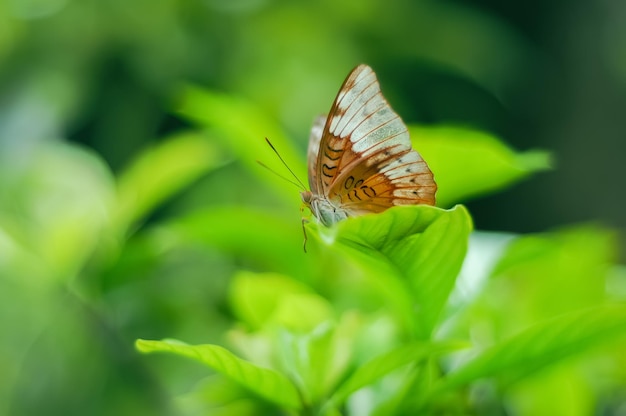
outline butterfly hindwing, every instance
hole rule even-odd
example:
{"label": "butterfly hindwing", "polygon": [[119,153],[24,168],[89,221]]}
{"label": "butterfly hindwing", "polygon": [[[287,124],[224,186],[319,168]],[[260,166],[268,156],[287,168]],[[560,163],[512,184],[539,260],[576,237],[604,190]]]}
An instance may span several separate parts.
{"label": "butterfly hindwing", "polygon": [[329,198],[338,198],[341,202],[341,206],[352,215],[357,215],[369,212],[381,212],[393,205],[434,204],[434,197],[436,186],[432,178],[432,174],[423,160],[413,149],[399,153],[390,153],[386,159],[383,151],[377,162],[371,163],[366,159],[357,164],[346,174],[342,174],[329,194]]}

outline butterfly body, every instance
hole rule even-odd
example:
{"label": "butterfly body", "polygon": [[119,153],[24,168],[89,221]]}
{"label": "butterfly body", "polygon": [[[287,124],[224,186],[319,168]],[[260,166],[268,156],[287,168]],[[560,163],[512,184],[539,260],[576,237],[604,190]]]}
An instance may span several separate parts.
{"label": "butterfly body", "polygon": [[303,202],[324,225],[329,226],[350,216],[348,211],[342,208],[340,200],[331,201],[322,196],[316,195],[309,191],[301,192],[301,197]]}
{"label": "butterfly body", "polygon": [[382,95],[377,79],[371,68],[366,65],[359,65],[346,78],[332,106],[328,117],[318,117],[312,127],[308,149],[309,179],[310,191],[301,192],[302,201],[323,224],[331,225],[348,217],[383,211],[397,205],[427,204],[434,205],[436,186],[432,173],[423,159],[412,147],[408,131],[401,119],[391,108]]}

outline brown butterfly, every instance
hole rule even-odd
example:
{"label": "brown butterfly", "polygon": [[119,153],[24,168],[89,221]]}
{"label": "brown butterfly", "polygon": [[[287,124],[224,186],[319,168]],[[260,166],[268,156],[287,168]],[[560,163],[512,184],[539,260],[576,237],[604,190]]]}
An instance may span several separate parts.
{"label": "brown butterfly", "polygon": [[302,201],[323,224],[328,226],[348,217],[381,212],[393,206],[420,204],[434,205],[437,186],[428,165],[412,147],[407,128],[400,118],[391,108],[382,94],[375,74],[369,66],[362,64],[353,69],[344,82],[332,106],[328,117],[318,117],[311,131],[308,149],[308,170],[310,190],[301,192]]}

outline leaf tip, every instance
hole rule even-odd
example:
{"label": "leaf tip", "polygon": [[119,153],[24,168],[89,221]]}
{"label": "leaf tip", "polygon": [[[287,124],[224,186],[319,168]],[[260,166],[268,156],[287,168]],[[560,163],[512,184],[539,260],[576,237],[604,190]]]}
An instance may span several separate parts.
{"label": "leaf tip", "polygon": [[139,352],[144,353],[149,353],[153,351],[153,341],[141,339],[137,339],[135,342],[135,347]]}
{"label": "leaf tip", "polygon": [[554,169],[555,165],[555,161],[553,156],[550,152],[542,150],[530,150],[523,153],[517,155],[517,159],[520,165],[523,166],[526,171],[531,172],[539,172]]}

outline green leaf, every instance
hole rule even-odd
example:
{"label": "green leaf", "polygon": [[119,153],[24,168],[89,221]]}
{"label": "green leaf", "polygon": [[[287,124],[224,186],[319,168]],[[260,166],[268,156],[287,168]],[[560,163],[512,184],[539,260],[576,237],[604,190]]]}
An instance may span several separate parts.
{"label": "green leaf", "polygon": [[392,208],[380,214],[350,218],[329,229],[315,225],[310,225],[311,234],[337,249],[343,256],[362,268],[381,295],[387,298],[387,302],[396,312],[407,328],[420,339],[428,338],[439,319],[442,310],[452,289],[464,258],[472,225],[469,215],[464,207],[458,206],[448,211],[428,206],[403,206]]}
{"label": "green leaf", "polygon": [[235,314],[253,329],[259,329],[267,324],[275,324],[295,332],[309,332],[321,323],[333,318],[334,313],[331,306],[327,300],[316,294],[302,283],[287,277],[273,273],[260,274],[243,271],[234,276],[231,286],[230,294],[232,308]]}
{"label": "green leaf", "polygon": [[[20,271],[29,276],[41,275],[34,270],[39,269],[50,281],[67,282],[76,276],[96,251],[105,249],[103,242],[106,238],[115,201],[115,184],[110,171],[102,159],[95,153],[79,147],[60,142],[43,142],[17,159],[12,152],[4,152],[12,162],[0,167],[0,237],[2,261],[11,272],[5,276],[20,279]],[[25,254],[21,268],[11,263],[21,256],[16,256],[20,252]],[[10,241],[15,245],[15,253],[4,246]]]}
{"label": "green leaf", "polygon": [[[442,216],[447,215],[448,211],[425,205],[418,205],[414,206],[404,206],[394,207],[382,213],[349,218],[336,224],[336,240],[347,245],[353,245],[357,244],[363,247],[369,247],[381,251],[417,234],[424,232],[429,226]],[[329,235],[332,231],[324,230],[320,232]],[[455,209],[465,209],[459,207]]]}
{"label": "green leaf", "polygon": [[600,345],[626,333],[626,305],[618,304],[582,310],[566,314],[536,325],[486,350],[449,375],[440,385],[434,388],[434,393],[464,385],[480,378],[496,376],[502,377],[511,382],[550,366],[565,358],[582,352],[594,346]]}
{"label": "green leaf", "polygon": [[301,283],[288,277],[274,273],[259,274],[246,271],[242,271],[233,276],[230,288],[230,301],[233,312],[242,321],[249,325],[253,329],[258,329],[270,321],[285,298],[295,295],[313,294],[311,290]]}
{"label": "green leaf", "polygon": [[419,327],[423,336],[430,335],[436,326],[457,278],[467,251],[469,235],[472,229],[472,222],[468,212],[463,206],[457,206],[439,218],[423,232],[419,239],[412,241],[412,245],[405,248],[398,248],[392,251],[392,256],[397,262],[409,265],[408,272],[416,302],[420,306]]}
{"label": "green leaf", "polygon": [[596,225],[578,225],[543,233],[516,236],[504,245],[500,257],[489,272],[480,292],[473,300],[470,306],[461,310],[461,316],[456,317],[457,337],[466,337],[480,327],[482,345],[491,345],[511,336],[535,323],[566,313],[603,304],[607,298],[607,280],[617,246],[616,236],[612,232]]}
{"label": "green leaf", "polygon": [[355,240],[363,242],[367,245],[357,248],[368,258],[376,261],[383,266],[373,270],[389,277],[395,276],[403,285],[399,286],[391,284],[406,295],[400,296],[397,290],[389,300],[395,303],[397,299],[409,296],[405,311],[418,338],[424,339],[428,337],[435,326],[451,291],[464,259],[470,231],[472,227],[471,218],[464,207],[458,206],[448,211],[426,206],[411,206],[407,207],[396,207],[376,216],[365,216],[339,226],[339,241],[346,246],[353,245]]}
{"label": "green leaf", "polygon": [[495,313],[502,308],[507,308],[507,314],[498,318],[499,326],[506,331],[513,331],[543,318],[548,318],[567,312],[601,304],[606,298],[606,279],[609,267],[617,250],[617,239],[613,232],[594,225],[578,225],[546,233],[521,236],[512,241],[492,271],[491,280],[482,295],[486,309],[490,306]]}
{"label": "green leaf", "polygon": [[120,176],[118,182],[118,192],[117,229],[123,234],[130,225],[138,221],[165,200],[188,185],[204,173],[223,164],[223,158],[214,146],[205,138],[193,133],[188,133],[175,136],[142,153]]}
{"label": "green leaf", "polygon": [[193,346],[174,340],[155,341],[138,339],[135,346],[141,353],[164,352],[171,353],[194,359],[206,365],[251,391],[269,401],[290,409],[299,409],[301,405],[297,390],[285,376],[273,370],[257,366],[236,356],[227,350],[217,345],[201,345]]}
{"label": "green leaf", "polygon": [[296,211],[293,217],[287,217],[268,212],[234,206],[228,206],[197,211],[168,222],[156,230],[155,238],[160,238],[173,245],[183,242],[195,242],[211,246],[228,253],[244,257],[274,271],[304,278],[314,270],[314,258],[305,254],[302,247],[303,236],[299,218]]}
{"label": "green leaf", "polygon": [[287,138],[285,134],[277,122],[252,103],[240,97],[217,93],[195,87],[189,86],[181,90],[179,113],[192,120],[216,131],[215,138],[224,148],[229,150],[245,167],[256,175],[264,178],[268,185],[274,189],[287,200],[293,200],[296,193],[293,186],[287,182],[279,179],[258,164],[257,160],[262,162],[291,180],[291,175],[283,166],[266,142],[266,137],[270,140],[285,161],[301,181],[305,181],[306,175],[305,157],[303,152],[298,152],[293,145],[294,141]]}
{"label": "green leaf", "polygon": [[456,349],[465,347],[466,344],[449,342],[445,343],[433,343],[416,342],[401,347],[376,357],[358,368],[337,390],[333,395],[330,402],[335,406],[340,406],[351,394],[364,387],[375,382],[395,370],[410,363],[415,363],[432,356],[436,355]]}
{"label": "green leaf", "polygon": [[311,331],[322,323],[333,318],[334,312],[329,302],[320,296],[312,293],[302,293],[298,294],[291,294],[283,297],[278,305],[271,320],[292,331],[305,332]]}
{"label": "green leaf", "polygon": [[[553,415],[584,416],[593,415],[596,411],[598,405],[597,390],[589,386],[597,380],[592,381],[587,370],[594,359],[592,358],[580,363],[564,363],[542,372],[540,376],[524,379],[507,389],[501,397],[507,402],[508,406],[515,414],[536,415]],[[610,355],[603,349],[602,355],[604,359],[611,360]]]}
{"label": "green leaf", "polygon": [[246,389],[229,379],[216,374],[205,378],[195,383],[192,390],[181,394],[177,394],[174,400],[176,413],[182,415],[238,416],[253,416],[277,413],[277,405],[259,400]]}
{"label": "green leaf", "polygon": [[305,402],[310,403],[315,406],[328,397],[337,384],[344,376],[353,359],[355,343],[357,342],[362,325],[361,315],[354,312],[345,312],[338,321],[329,319],[306,333],[295,333],[287,331],[280,331],[280,347],[276,353],[279,357],[285,372],[299,385]]}
{"label": "green leaf", "polygon": [[410,126],[410,132],[415,147],[431,167],[438,185],[437,198],[437,205],[444,207],[505,188],[526,178],[534,173],[550,169],[551,165],[549,152],[538,150],[532,150],[524,152],[515,152],[493,136],[483,132],[455,127],[428,127]]}

